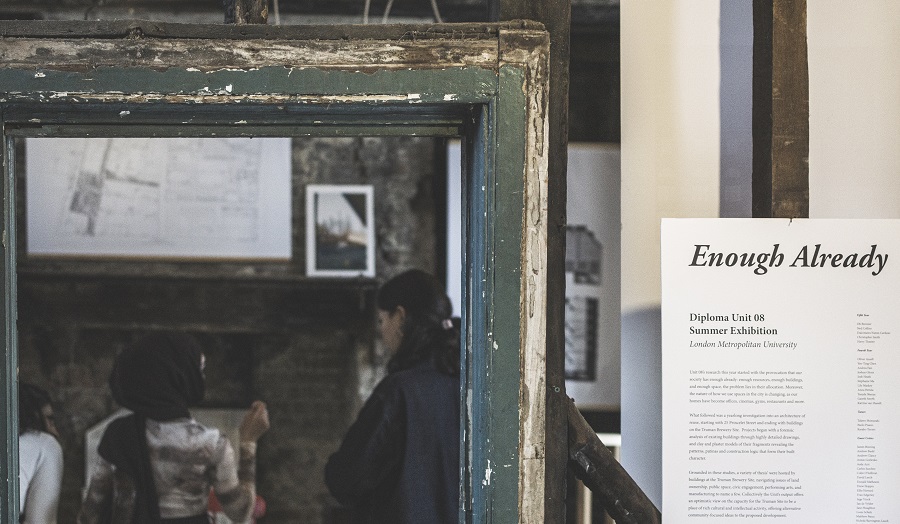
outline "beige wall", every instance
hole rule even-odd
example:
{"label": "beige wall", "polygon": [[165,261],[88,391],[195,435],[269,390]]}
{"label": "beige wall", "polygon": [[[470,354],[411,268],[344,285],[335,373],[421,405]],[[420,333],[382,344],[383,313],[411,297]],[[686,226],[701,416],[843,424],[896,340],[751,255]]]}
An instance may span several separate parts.
{"label": "beige wall", "polygon": [[896,0],[867,0],[850,4],[837,0],[816,0],[808,2],[808,46],[810,85],[810,215],[814,218],[900,218],[900,3]]}
{"label": "beige wall", "polygon": [[621,0],[622,180],[622,311],[659,306],[660,300],[659,273],[659,219],[663,217],[715,217],[718,213],[719,175],[719,65],[718,0],[668,0],[649,2],[641,0]]}
{"label": "beige wall", "polygon": [[622,464],[657,505],[661,504],[661,436],[659,312],[660,302],[660,219],[664,217],[717,217],[719,204],[719,0],[621,0],[622,186],[621,192],[622,238],[621,266],[622,284]]}

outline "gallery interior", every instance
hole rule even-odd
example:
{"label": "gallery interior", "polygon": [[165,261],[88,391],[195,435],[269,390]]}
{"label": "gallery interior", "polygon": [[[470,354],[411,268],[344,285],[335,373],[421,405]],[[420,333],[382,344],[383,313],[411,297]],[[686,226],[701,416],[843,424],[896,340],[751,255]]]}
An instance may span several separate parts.
{"label": "gallery interior", "polygon": [[[115,356],[136,337],[151,331],[186,332],[205,347],[207,387],[203,410],[242,411],[256,398],[268,403],[273,427],[259,443],[256,485],[268,508],[260,523],[340,524],[346,516],[325,487],[321,471],[360,407],[383,375],[389,355],[376,336],[374,299],[379,282],[413,267],[438,275],[461,314],[460,189],[461,143],[455,138],[423,136],[297,136],[256,141],[284,175],[279,185],[261,189],[263,200],[277,201],[282,224],[277,248],[264,254],[116,251],[99,253],[74,247],[62,253],[51,244],[80,227],[57,216],[73,210],[74,185],[39,188],[38,176],[81,161],[81,138],[13,138],[16,181],[18,378],[46,388],[52,395],[65,461],[58,522],[74,522],[85,486],[88,434],[118,409],[106,384]],[[574,0],[567,25],[567,137],[561,137],[566,157],[564,291],[565,392],[655,505],[661,506],[661,440],[659,221],[665,217],[751,217],[753,202],[754,1],[678,0],[651,3],[634,0]],[[900,21],[900,6],[888,0],[850,6],[833,0],[804,3],[808,62],[808,218],[900,218]],[[268,25],[479,23],[497,20],[505,4],[480,0],[268,1]],[[6,0],[0,7],[0,20],[155,20],[187,24],[223,24],[222,2],[203,0]],[[372,257],[351,271],[315,274],[315,225],[325,228],[324,195],[312,200],[315,188],[366,188],[349,201],[347,216],[359,216],[357,204],[371,212],[364,243]],[[566,522],[606,522],[601,505],[569,475],[565,497]],[[194,138],[131,138],[95,145],[128,158],[129,146],[172,156]],[[210,194],[222,189],[219,183],[192,172],[206,155],[235,164],[243,154],[237,141],[225,152],[191,150],[181,161],[192,182]],[[36,237],[36,223],[53,222],[46,245]],[[59,164],[42,165],[39,157],[57,156]],[[208,216],[211,233],[223,225]]]}

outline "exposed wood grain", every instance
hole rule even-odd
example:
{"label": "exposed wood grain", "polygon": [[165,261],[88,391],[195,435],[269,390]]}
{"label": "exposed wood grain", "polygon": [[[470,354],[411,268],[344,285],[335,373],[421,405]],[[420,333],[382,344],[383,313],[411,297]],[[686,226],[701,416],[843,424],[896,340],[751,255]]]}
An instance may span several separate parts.
{"label": "exposed wood grain", "polygon": [[809,85],[806,28],[806,0],[760,0],[754,2],[753,119],[753,217],[805,218],[809,217]]}
{"label": "exposed wood grain", "polygon": [[528,95],[528,128],[524,176],[525,180],[522,251],[521,312],[521,344],[520,353],[522,376],[520,390],[520,475],[519,480],[520,522],[544,522],[546,422],[546,394],[547,384],[546,363],[547,289],[548,181],[549,123],[547,119],[549,80],[549,39],[546,33],[516,31],[511,33],[501,32],[500,41],[501,62],[515,64],[526,69],[524,90]]}
{"label": "exposed wood grain", "polygon": [[549,88],[548,93],[548,165],[547,214],[546,321],[545,380],[545,415],[544,468],[541,476],[545,484],[543,507],[540,520],[529,518],[526,522],[563,523],[565,518],[566,472],[566,433],[564,364],[565,240],[568,128],[569,64],[572,1],[568,0],[490,0],[489,5],[494,20],[529,19],[543,24],[549,34],[550,42]]}
{"label": "exposed wood grain", "polygon": [[606,511],[620,524],[658,524],[663,520],[659,511],[614,457],[611,452],[602,442],[575,406],[574,401],[567,399],[569,459],[574,463],[576,474],[600,501]]}
{"label": "exposed wood grain", "polygon": [[353,68],[365,71],[415,67],[419,69],[474,66],[491,67],[496,63],[496,43],[488,40],[444,40],[383,42],[371,40],[333,41],[282,41],[244,40],[233,42],[205,40],[165,39],[140,39],[116,40],[3,38],[0,48],[0,60],[6,68],[27,67],[39,63],[44,70],[83,71],[100,67],[144,67],[149,69],[164,70],[179,64],[197,71],[256,69],[269,66],[290,67],[316,67],[329,70]]}

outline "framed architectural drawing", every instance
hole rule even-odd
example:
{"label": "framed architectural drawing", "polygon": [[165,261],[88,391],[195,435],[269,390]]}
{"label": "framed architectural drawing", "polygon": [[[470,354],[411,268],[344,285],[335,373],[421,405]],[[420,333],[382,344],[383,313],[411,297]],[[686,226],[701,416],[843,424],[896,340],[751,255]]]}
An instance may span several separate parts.
{"label": "framed architectural drawing", "polygon": [[149,138],[34,138],[26,139],[27,251],[32,256],[289,259],[291,255],[290,216],[290,138],[203,138],[185,137]]}
{"label": "framed architectural drawing", "polygon": [[306,190],[306,249],[307,275],[330,277],[375,277],[374,253],[374,228],[373,187],[368,185],[307,185]]}

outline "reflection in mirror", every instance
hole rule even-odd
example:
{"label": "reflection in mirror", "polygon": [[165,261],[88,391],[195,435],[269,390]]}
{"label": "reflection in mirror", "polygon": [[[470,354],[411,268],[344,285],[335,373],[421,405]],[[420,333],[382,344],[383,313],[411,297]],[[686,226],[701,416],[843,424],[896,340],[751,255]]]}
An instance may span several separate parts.
{"label": "reflection in mirror", "polygon": [[[265,522],[339,523],[347,514],[325,486],[324,467],[375,386],[385,375],[390,355],[376,335],[376,284],[413,267],[442,277],[446,273],[444,140],[414,137],[301,138],[273,139],[109,139],[17,138],[14,151],[17,186],[18,318],[19,379],[46,388],[52,399],[65,462],[58,516],[60,522],[74,522],[85,486],[87,434],[118,409],[107,384],[115,357],[137,338],[149,333],[188,333],[199,342],[205,356],[206,395],[200,406],[203,410],[245,411],[256,398],[266,402],[272,428],[260,438],[256,458],[256,491],[265,501]],[[351,185],[372,187],[375,278],[310,277],[306,270],[306,187],[310,185]]]}

